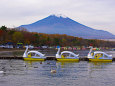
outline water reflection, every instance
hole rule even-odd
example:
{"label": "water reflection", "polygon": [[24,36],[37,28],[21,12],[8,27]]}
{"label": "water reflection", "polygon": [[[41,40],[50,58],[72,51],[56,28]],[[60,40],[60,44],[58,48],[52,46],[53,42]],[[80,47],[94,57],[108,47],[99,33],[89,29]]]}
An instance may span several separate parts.
{"label": "water reflection", "polygon": [[106,67],[110,67],[108,66],[112,64],[112,62],[89,62],[88,67],[88,71],[90,76],[91,76],[93,72],[98,71],[103,71],[101,70],[105,71]]}
{"label": "water reflection", "polygon": [[92,69],[102,69],[106,67],[107,66],[112,64],[112,62],[89,62],[89,67]]}
{"label": "water reflection", "polygon": [[107,79],[110,72],[109,70],[112,64],[112,62],[89,62],[88,67],[88,79],[90,86],[93,86],[91,85],[96,86],[97,86],[96,84],[98,84],[98,85],[99,86],[106,86],[107,84],[105,83],[110,83],[112,82],[107,80],[109,79]]}
{"label": "water reflection", "polygon": [[[37,61],[25,61],[26,65],[28,70],[31,70],[36,71],[33,69],[36,69],[38,71],[42,71],[41,74],[46,77],[66,77],[71,76],[72,72],[75,73],[73,72],[77,72],[77,67],[75,70],[75,64],[79,63],[77,62],[63,62],[49,61],[45,61],[41,62]],[[57,71],[56,72],[55,74],[50,72],[53,70]]]}
{"label": "water reflection", "polygon": [[[3,73],[0,73],[0,76],[1,80],[0,81],[3,80],[1,81],[6,82],[9,78],[10,80],[8,82],[13,79],[15,79],[14,75],[15,76],[25,75],[27,73],[26,70],[25,64],[24,64],[22,60],[0,60],[0,71],[3,71]],[[6,86],[7,86],[7,85],[6,84]]]}
{"label": "water reflection", "polygon": [[103,70],[107,68],[105,67],[110,67],[108,66],[112,64],[112,62],[89,62],[88,66],[88,70],[91,71]]}
{"label": "water reflection", "polygon": [[[101,86],[108,86],[108,84],[112,84],[111,86],[115,84],[113,81],[113,80],[115,76],[111,74],[115,74],[113,70],[112,72],[111,66],[113,68],[115,68],[113,65],[115,63],[109,62],[83,62],[85,61],[77,62],[62,62],[50,61],[40,62],[36,61],[38,62],[32,61],[33,62],[29,61],[31,62],[25,62],[27,67],[28,73],[29,75],[34,76],[32,77],[38,79],[38,77],[40,77],[39,79],[40,81],[45,80],[45,84],[43,81],[41,84],[42,85],[46,85],[47,83],[47,86],[52,86],[50,85],[55,86],[59,85],[61,86],[65,85],[72,86],[70,85],[75,86],[98,86],[96,85]],[[51,73],[51,70],[56,70],[56,73]],[[108,80],[109,77],[109,82]]]}
{"label": "water reflection", "polygon": [[[115,84],[114,80],[115,76],[115,63],[105,62],[89,62],[85,61],[75,62],[68,62],[44,61],[32,61],[14,60],[0,60],[0,71],[4,71],[4,73],[2,74],[0,74],[0,86],[65,86],[63,85],[68,86],[114,86]],[[51,70],[56,70],[56,73],[51,73]]]}

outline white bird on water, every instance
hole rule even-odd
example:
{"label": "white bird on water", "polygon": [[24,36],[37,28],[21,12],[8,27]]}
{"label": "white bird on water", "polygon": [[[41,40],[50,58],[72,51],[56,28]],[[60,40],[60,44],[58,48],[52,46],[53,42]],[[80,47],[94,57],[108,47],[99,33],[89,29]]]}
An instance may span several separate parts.
{"label": "white bird on water", "polygon": [[51,68],[51,73],[56,73],[56,70],[52,70]]}
{"label": "white bird on water", "polygon": [[0,71],[0,73],[4,73],[4,71]]}
{"label": "white bird on water", "polygon": [[51,68],[51,73],[56,73],[56,70],[52,69],[52,66]]}

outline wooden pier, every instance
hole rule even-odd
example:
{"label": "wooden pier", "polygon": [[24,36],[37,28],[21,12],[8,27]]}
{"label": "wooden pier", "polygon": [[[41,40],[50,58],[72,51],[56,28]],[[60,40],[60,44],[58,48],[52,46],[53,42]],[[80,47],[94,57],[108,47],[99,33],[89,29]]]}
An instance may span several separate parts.
{"label": "wooden pier", "polygon": [[[23,57],[18,57],[14,56],[16,57],[0,57],[0,59],[11,59],[9,60],[14,59],[24,60]],[[57,60],[55,56],[46,56],[45,62],[47,60],[56,60],[57,62]],[[85,55],[84,57],[80,57],[79,60],[80,61],[89,61],[89,60]],[[115,58],[113,58],[112,61],[115,61]]]}
{"label": "wooden pier", "polygon": [[23,57],[0,57],[0,59],[22,59],[23,61]]}

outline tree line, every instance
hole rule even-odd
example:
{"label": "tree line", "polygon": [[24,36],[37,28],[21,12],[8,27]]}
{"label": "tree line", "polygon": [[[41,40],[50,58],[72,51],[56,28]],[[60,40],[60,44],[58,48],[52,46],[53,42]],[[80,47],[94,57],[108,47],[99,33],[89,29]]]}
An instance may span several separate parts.
{"label": "tree line", "polygon": [[0,44],[5,44],[3,43],[12,42],[15,46],[18,43],[23,43],[24,45],[28,44],[28,45],[30,44],[36,46],[45,46],[43,45],[51,46],[55,46],[59,45],[64,47],[67,46],[89,46],[91,45],[95,47],[115,47],[115,44],[114,40],[112,43],[112,41],[108,41],[93,39],[85,39],[77,37],[69,36],[65,34],[47,34],[43,33],[31,32],[28,31],[24,28],[8,28],[5,26],[1,26],[0,29]]}

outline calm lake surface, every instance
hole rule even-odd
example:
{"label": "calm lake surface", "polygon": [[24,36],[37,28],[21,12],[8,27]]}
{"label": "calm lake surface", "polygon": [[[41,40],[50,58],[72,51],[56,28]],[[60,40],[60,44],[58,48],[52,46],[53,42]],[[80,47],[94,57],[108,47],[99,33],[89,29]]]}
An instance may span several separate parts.
{"label": "calm lake surface", "polygon": [[[38,61],[29,61],[17,60],[14,59],[10,60],[0,60],[0,86],[115,86],[115,62],[108,63],[96,62],[89,62],[85,61],[75,62],[65,62],[47,61],[40,62]],[[2,51],[4,52],[0,52],[0,56],[22,56],[24,51]],[[46,51],[42,50],[44,51],[39,51],[47,55],[54,56],[56,53],[56,51]],[[71,52],[78,53],[79,53],[81,57],[83,56],[87,56],[87,53],[90,51],[85,50],[87,51],[73,51]],[[112,54],[115,58],[115,51],[103,51],[109,54]],[[56,70],[56,73],[51,73],[51,70]]]}
{"label": "calm lake surface", "polygon": [[[99,63],[101,62],[94,63],[85,61],[77,62],[68,62],[70,63],[65,62],[47,61],[42,62],[36,61],[37,62],[33,61],[13,60],[0,60],[0,71],[5,71],[2,73],[0,73],[0,86],[115,86],[115,62],[109,63]],[[51,70],[56,70],[56,73],[51,73]]]}

